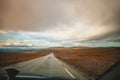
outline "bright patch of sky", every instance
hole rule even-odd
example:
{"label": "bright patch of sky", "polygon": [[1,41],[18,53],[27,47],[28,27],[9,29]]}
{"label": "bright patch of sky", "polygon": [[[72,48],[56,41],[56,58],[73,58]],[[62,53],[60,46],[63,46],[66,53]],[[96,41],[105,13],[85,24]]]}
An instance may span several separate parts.
{"label": "bright patch of sky", "polygon": [[40,32],[35,33],[33,32],[8,32],[4,33],[0,32],[0,37],[1,35],[0,42],[0,47],[38,47],[42,48],[53,47],[71,47],[78,46],[93,47],[120,47],[120,42],[110,41],[104,41],[100,40],[96,41],[98,40],[94,41],[96,40],[86,41],[70,40],[63,40],[55,39],[53,35],[48,35],[48,33]]}

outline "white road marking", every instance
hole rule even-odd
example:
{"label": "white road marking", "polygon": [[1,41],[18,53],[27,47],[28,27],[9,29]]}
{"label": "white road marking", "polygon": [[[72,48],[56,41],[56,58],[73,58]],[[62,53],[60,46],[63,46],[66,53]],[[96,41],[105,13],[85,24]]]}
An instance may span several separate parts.
{"label": "white road marking", "polygon": [[59,63],[61,65],[62,65],[60,61]]}
{"label": "white road marking", "polygon": [[71,74],[67,68],[64,68],[67,73],[73,78],[75,79],[75,76],[72,75],[72,72]]}

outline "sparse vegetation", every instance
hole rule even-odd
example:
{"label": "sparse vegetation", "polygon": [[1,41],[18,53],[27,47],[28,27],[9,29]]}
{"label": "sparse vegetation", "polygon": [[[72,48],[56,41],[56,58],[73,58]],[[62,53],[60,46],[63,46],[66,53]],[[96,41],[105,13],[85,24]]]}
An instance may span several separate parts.
{"label": "sparse vegetation", "polygon": [[35,58],[44,56],[51,52],[54,52],[57,58],[58,58],[72,65],[79,70],[94,78],[98,77],[100,75],[112,65],[119,60],[120,60],[120,48],[81,48],[77,47],[79,48],[51,48],[39,51],[38,51],[31,53],[27,52],[29,53],[0,53],[0,67],[6,66],[12,64],[19,62],[25,61],[28,60]]}
{"label": "sparse vegetation", "polygon": [[0,67],[7,66],[11,64],[12,64],[24,61],[36,58],[41,57],[47,55],[47,53],[45,54],[37,52],[38,53],[34,52],[36,53],[0,53]]}
{"label": "sparse vegetation", "polygon": [[81,71],[85,73],[91,77],[95,78],[102,74],[105,71],[112,65],[119,60],[120,60],[120,49],[118,48],[88,48],[84,49],[73,49],[73,50],[71,53],[67,53],[67,51],[62,54],[58,52],[57,54],[56,52],[56,56],[60,59],[72,65]]}

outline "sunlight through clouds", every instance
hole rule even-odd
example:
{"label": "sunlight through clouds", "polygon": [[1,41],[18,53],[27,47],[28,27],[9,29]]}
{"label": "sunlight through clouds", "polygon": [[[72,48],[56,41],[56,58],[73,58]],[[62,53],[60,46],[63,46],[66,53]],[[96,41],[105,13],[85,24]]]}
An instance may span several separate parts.
{"label": "sunlight through clouds", "polygon": [[[0,10],[1,14],[0,16],[1,20],[0,25],[0,43],[1,45],[22,46],[30,46],[53,47],[60,46],[58,47],[65,46],[104,46],[118,46],[117,44],[120,40],[119,35],[120,37],[120,15],[119,17],[120,11],[120,0],[70,0],[0,0]],[[84,41],[85,43],[82,42]]]}

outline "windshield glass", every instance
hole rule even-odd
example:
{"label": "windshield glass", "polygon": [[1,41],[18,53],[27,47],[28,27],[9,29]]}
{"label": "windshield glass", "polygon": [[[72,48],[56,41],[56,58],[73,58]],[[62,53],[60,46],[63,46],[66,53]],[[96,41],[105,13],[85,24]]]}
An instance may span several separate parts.
{"label": "windshield glass", "polygon": [[[25,74],[23,73],[34,74],[31,76],[36,75],[45,75],[41,77],[61,77],[73,79],[78,79],[83,78],[83,79],[85,78],[83,73],[81,73],[81,75],[79,74],[75,68],[68,64],[62,61],[55,57],[54,53],[49,53],[51,54],[42,57],[26,61],[22,62],[7,66],[8,67],[3,67],[3,70],[2,68],[1,73],[5,73],[4,74],[8,71],[4,71],[7,69],[11,69],[15,70],[14,69],[19,71],[19,72],[18,76],[29,77]],[[14,71],[10,71],[12,72]],[[11,74],[13,73],[9,73]],[[82,77],[80,76],[82,75]]]}
{"label": "windshield glass", "polygon": [[85,80],[94,80],[98,78],[102,75],[120,60],[120,0],[63,0],[0,0],[0,75],[7,75],[9,79],[17,77],[22,77],[26,78],[30,77],[34,77],[38,78],[43,77],[55,77],[72,79]]}

